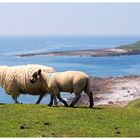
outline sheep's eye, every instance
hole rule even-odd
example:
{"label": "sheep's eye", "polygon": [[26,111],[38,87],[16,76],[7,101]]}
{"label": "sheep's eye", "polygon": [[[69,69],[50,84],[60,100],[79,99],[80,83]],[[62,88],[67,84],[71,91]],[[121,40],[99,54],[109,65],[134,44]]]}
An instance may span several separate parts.
{"label": "sheep's eye", "polygon": [[37,73],[35,73],[31,76],[34,78],[37,78]]}

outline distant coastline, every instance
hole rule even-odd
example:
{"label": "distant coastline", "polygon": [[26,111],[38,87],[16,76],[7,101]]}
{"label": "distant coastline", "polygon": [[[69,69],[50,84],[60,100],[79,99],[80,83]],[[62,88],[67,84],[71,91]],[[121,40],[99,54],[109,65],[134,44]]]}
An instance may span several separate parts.
{"label": "distant coastline", "polygon": [[58,56],[82,56],[80,57],[85,56],[95,57],[110,56],[114,56],[131,55],[140,55],[140,41],[138,41],[132,44],[117,46],[119,47],[113,48],[98,49],[82,50],[78,50],[64,51],[60,51],[46,52],[30,53],[18,54],[14,56],[23,57],[28,57],[40,55]]}
{"label": "distant coastline", "polygon": [[23,57],[29,57],[41,55],[56,56],[81,56],[81,57],[85,56],[96,57],[111,56],[115,56],[130,55],[138,55],[140,54],[140,50],[131,50],[121,49],[116,48],[112,49],[104,49],[88,50],[82,50],[66,51],[61,51],[47,52],[31,53],[18,54],[14,56]]}

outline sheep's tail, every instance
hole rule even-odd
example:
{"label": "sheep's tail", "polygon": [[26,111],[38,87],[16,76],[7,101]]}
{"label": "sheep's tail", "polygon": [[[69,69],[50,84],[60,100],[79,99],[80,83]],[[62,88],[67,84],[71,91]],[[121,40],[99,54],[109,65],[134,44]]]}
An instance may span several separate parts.
{"label": "sheep's tail", "polygon": [[90,78],[88,77],[87,76],[86,83],[84,90],[85,93],[88,94],[90,93]]}
{"label": "sheep's tail", "polygon": [[91,78],[87,77],[86,85],[84,89],[84,92],[89,96],[89,100],[90,106],[88,107],[92,108],[93,104],[94,106],[93,96],[92,92],[90,88],[90,79]]}

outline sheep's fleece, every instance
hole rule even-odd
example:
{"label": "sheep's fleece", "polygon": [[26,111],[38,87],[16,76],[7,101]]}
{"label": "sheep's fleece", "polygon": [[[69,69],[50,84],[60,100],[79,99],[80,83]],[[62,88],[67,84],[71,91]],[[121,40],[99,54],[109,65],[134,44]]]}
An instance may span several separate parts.
{"label": "sheep's fleece", "polygon": [[55,72],[55,70],[51,67],[41,65],[33,64],[27,64],[29,65],[12,66],[0,66],[0,85],[3,87],[7,94],[12,95],[12,96],[17,97],[21,94],[39,95],[44,95],[46,94],[46,90],[44,89],[42,85],[39,81],[34,84],[33,85],[30,81],[30,79],[33,73],[37,71],[38,69],[42,69],[42,71],[47,72]]}

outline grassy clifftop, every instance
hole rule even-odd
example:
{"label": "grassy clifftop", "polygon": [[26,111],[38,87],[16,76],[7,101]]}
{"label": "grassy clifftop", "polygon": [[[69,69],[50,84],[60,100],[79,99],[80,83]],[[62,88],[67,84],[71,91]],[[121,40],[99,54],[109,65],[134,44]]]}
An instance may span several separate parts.
{"label": "grassy clifftop", "polygon": [[140,100],[137,100],[122,108],[116,107],[103,107],[99,106],[92,109],[85,107],[70,108],[62,107],[49,107],[46,105],[26,105],[20,104],[22,105],[6,104],[0,105],[0,113],[1,111],[0,120],[0,137],[140,137]]}
{"label": "grassy clifftop", "polygon": [[134,44],[122,45],[116,48],[121,49],[134,50],[140,50],[140,41],[136,41],[138,42],[132,43]]}

